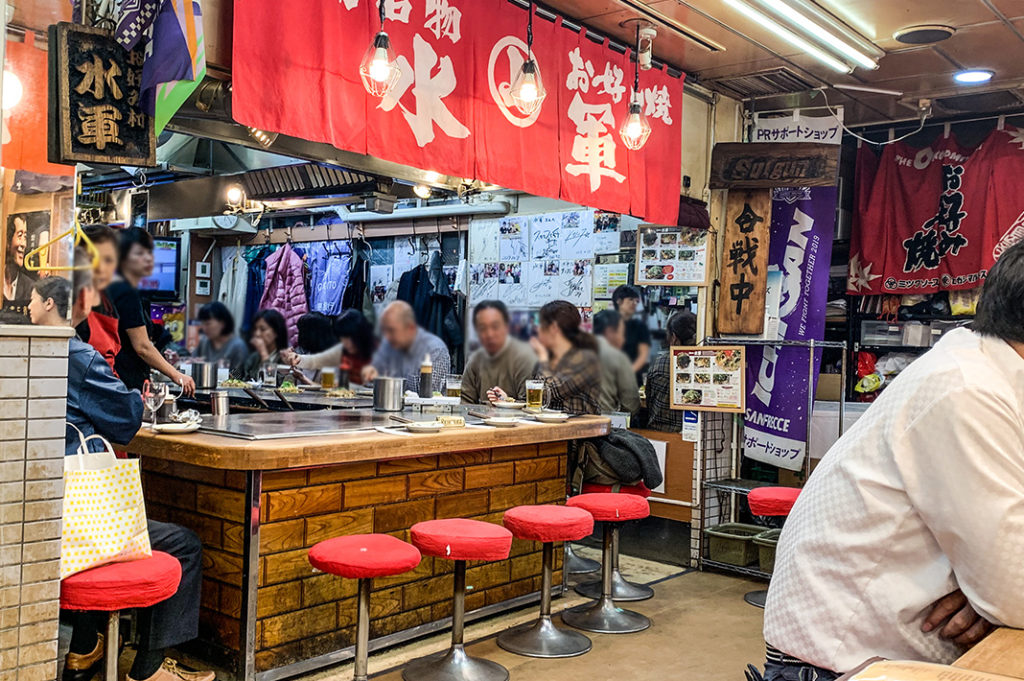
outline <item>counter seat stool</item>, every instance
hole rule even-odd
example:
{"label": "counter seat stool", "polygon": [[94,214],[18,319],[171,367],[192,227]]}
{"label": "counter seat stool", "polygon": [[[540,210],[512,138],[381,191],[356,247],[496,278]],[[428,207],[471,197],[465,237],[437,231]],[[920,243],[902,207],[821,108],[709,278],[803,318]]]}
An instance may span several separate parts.
{"label": "counter seat stool", "polygon": [[508,630],[499,635],[496,643],[505,650],[525,656],[541,658],[561,658],[581,655],[593,648],[589,638],[577,632],[556,627],[551,618],[551,600],[553,561],[553,543],[577,540],[587,536],[593,531],[593,517],[586,509],[555,505],[531,505],[514,507],[505,512],[502,522],[515,538],[543,543],[540,616],[538,620]]}
{"label": "counter seat stool", "polygon": [[410,532],[412,543],[425,555],[455,561],[451,647],[447,651],[417,659],[407,664],[402,673],[404,681],[507,681],[509,673],[503,666],[491,661],[468,656],[464,649],[465,602],[466,584],[466,560],[495,561],[507,559],[510,554],[513,535],[505,528],[495,524],[471,519],[452,518],[420,522],[413,525]]}
{"label": "counter seat stool", "polygon": [[105,681],[118,681],[119,615],[124,610],[153,606],[173,596],[179,587],[182,573],[180,561],[165,552],[154,551],[150,557],[131,561],[106,564],[71,575],[61,581],[60,604],[62,609],[77,611],[98,611],[108,613],[105,641],[104,676]]}
{"label": "counter seat stool", "polygon": [[[801,488],[781,487],[762,487],[751,490],[747,498],[751,514],[760,517],[784,517],[788,516],[800,493]],[[768,590],[757,590],[746,593],[743,599],[751,605],[763,609],[765,606]]]}
{"label": "counter seat stool", "polygon": [[648,517],[650,512],[648,500],[640,496],[631,494],[605,493],[586,493],[569,498],[567,506],[581,508],[591,513],[595,521],[603,521],[602,594],[598,600],[564,611],[561,618],[566,624],[587,631],[598,633],[635,633],[649,628],[652,622],[644,615],[617,607],[612,599],[612,577],[614,566],[612,549],[621,522]]}
{"label": "counter seat stool", "polygon": [[[655,591],[649,586],[628,581],[621,575],[620,566],[619,533],[617,530],[613,536],[612,552],[613,556],[612,597],[614,601],[632,602],[646,600],[653,597]],[[646,499],[651,496],[651,491],[643,483],[633,486],[617,486],[599,485],[591,483],[585,483],[582,487],[582,493],[616,493],[637,495]],[[575,589],[579,594],[592,599],[601,598],[603,580],[599,579],[577,585]]]}
{"label": "counter seat stool", "polygon": [[345,578],[358,580],[357,615],[357,626],[354,663],[354,681],[366,681],[368,674],[369,616],[369,603],[373,578],[403,574],[416,568],[421,560],[421,554],[415,547],[390,535],[378,534],[360,534],[337,537],[317,543],[309,550],[308,559],[313,567],[323,572]]}

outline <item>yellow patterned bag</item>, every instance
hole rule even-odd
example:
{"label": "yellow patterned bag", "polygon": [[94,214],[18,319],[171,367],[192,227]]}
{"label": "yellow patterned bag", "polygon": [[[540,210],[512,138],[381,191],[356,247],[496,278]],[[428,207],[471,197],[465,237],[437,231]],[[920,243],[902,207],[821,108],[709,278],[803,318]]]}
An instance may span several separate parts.
{"label": "yellow patterned bag", "polygon": [[[86,437],[78,430],[81,443],[76,454],[65,457],[63,513],[60,572],[61,579],[99,565],[141,559],[152,555],[147,524],[138,459],[117,459],[109,442],[97,435]],[[102,452],[88,452],[87,443],[91,440],[101,441],[106,449]]]}

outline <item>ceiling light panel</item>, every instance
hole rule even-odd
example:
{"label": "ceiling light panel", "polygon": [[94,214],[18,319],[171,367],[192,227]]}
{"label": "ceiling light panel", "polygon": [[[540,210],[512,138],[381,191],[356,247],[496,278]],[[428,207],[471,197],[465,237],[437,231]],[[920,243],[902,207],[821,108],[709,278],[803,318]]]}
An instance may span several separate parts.
{"label": "ceiling light panel", "polygon": [[783,0],[757,0],[759,4],[786,21],[791,25],[805,34],[814,38],[825,47],[840,54],[860,66],[867,69],[878,69],[878,62],[847,42],[845,38],[825,28]]}
{"label": "ceiling light panel", "polygon": [[838,72],[843,73],[849,73],[853,72],[853,67],[828,54],[765,14],[742,0],[724,0],[726,4],[735,9],[752,21],[768,30],[778,37]]}

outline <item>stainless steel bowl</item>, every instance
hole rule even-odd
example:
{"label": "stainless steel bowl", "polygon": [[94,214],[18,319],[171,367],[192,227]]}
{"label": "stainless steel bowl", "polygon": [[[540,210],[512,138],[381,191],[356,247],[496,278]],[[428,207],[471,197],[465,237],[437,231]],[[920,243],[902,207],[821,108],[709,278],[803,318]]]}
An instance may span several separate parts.
{"label": "stainless steel bowl", "polygon": [[373,394],[374,409],[378,411],[395,412],[403,411],[404,405],[404,379],[392,377],[379,377],[374,379]]}

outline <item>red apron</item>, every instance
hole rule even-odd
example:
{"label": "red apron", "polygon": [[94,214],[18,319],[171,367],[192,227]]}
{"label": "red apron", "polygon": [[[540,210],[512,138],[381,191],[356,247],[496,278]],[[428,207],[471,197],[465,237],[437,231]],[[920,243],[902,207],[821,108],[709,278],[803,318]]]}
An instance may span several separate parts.
{"label": "red apron", "polygon": [[89,344],[101,354],[110,366],[116,377],[117,374],[114,365],[115,359],[121,348],[121,344],[118,332],[118,319],[92,310],[87,318],[90,331]]}

